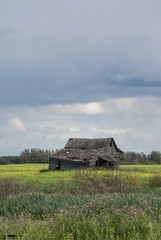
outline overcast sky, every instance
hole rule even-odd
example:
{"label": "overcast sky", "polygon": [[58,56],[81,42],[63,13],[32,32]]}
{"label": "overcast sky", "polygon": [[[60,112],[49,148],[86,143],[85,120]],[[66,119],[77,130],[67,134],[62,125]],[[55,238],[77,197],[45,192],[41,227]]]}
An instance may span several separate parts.
{"label": "overcast sky", "polygon": [[117,145],[121,150],[149,153],[153,150],[161,151],[161,0],[155,0],[67,0],[30,0],[26,1],[18,0],[0,0],[0,156],[7,155],[18,155],[26,148],[37,148],[50,149],[63,148],[69,137],[85,137],[89,138],[106,137],[114,137]]}

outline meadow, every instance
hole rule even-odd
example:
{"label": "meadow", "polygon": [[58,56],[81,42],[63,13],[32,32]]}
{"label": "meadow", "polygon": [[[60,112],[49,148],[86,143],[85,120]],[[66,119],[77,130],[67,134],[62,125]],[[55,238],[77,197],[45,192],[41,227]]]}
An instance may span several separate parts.
{"label": "meadow", "polygon": [[[67,181],[65,182],[71,181],[72,176],[75,174],[75,171],[52,171],[40,173],[40,170],[44,169],[48,169],[48,164],[20,164],[14,165],[0,165],[0,177],[3,178],[15,178],[24,181],[36,182],[43,183],[52,183],[62,181]],[[156,173],[161,173],[161,165],[122,165],[121,164],[120,169],[124,170],[124,172],[129,172],[135,176],[136,174],[138,179],[140,179],[144,180],[149,177]],[[99,170],[100,174],[102,174],[106,172]]]}
{"label": "meadow", "polygon": [[48,164],[18,164],[16,165],[4,165],[0,166],[0,174],[1,178],[15,178],[24,181],[36,182],[43,183],[47,183],[68,180],[71,178],[72,172],[73,171],[66,171],[62,172],[58,171],[53,171],[41,173],[40,172],[41,169],[48,169]]}
{"label": "meadow", "polygon": [[55,171],[39,171],[48,168],[48,164],[23,164],[21,165],[14,165],[0,166],[0,239],[4,239],[7,234],[12,233],[16,235],[16,239],[27,240],[56,240],[60,239],[69,240],[97,239],[102,240],[106,239],[111,240],[117,239],[138,240],[161,240],[161,165],[136,165],[121,166],[120,171],[108,171],[103,169],[95,170]]}
{"label": "meadow", "polygon": [[160,172],[161,174],[161,165],[121,165],[120,167],[124,169],[128,169],[143,172],[141,173],[146,172],[153,173],[157,172],[155,173]]}

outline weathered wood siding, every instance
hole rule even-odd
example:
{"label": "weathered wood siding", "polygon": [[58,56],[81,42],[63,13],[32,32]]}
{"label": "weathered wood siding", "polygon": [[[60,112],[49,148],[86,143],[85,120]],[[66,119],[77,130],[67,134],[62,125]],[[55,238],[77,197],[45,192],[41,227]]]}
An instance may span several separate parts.
{"label": "weathered wood siding", "polygon": [[119,162],[122,152],[118,150],[118,149],[115,145],[114,141],[113,140],[106,148],[107,155],[110,155]]}
{"label": "weathered wood siding", "polygon": [[57,164],[60,164],[60,170],[63,169],[67,170],[86,168],[88,167],[86,163],[74,161],[68,160],[58,159],[54,158],[50,158],[49,167],[49,169],[55,169],[57,168]]}

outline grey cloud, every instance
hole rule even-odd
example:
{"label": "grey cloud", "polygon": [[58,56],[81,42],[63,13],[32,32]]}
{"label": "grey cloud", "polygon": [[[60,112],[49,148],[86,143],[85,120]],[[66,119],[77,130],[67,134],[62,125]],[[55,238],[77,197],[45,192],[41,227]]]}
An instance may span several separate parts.
{"label": "grey cloud", "polygon": [[[26,147],[58,148],[63,147],[69,137],[106,137],[110,134],[115,137],[120,148],[124,150],[142,150],[147,152],[159,148],[160,137],[158,133],[160,128],[161,106],[160,96],[161,92],[161,35],[160,28],[161,16],[160,12],[161,6],[161,1],[141,0],[85,0],[79,1],[67,0],[30,0],[26,1],[18,0],[10,1],[1,1],[0,16],[0,106],[1,110],[0,127],[0,154],[17,154]],[[55,109],[51,112],[44,111],[50,108],[54,103]],[[13,131],[19,130],[18,135]],[[98,104],[92,107],[93,102]],[[88,114],[89,105],[91,114]]]}
{"label": "grey cloud", "polygon": [[152,95],[160,95],[161,57],[161,34],[158,30],[160,19],[160,8],[161,3],[158,1],[152,2],[148,0],[139,1],[123,0],[109,1],[101,0],[101,2],[88,0],[79,2],[73,0],[67,1],[30,1],[24,2],[17,0],[8,4],[7,1],[1,3],[0,16],[1,23],[0,30],[0,81],[1,85],[0,92],[0,105],[45,105],[55,103],[67,103],[96,101],[101,100],[107,97],[122,97]]}

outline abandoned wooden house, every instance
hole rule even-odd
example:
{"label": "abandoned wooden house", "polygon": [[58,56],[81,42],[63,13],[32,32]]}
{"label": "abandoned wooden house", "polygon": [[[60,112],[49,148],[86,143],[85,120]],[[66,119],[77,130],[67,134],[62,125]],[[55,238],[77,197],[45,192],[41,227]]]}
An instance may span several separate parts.
{"label": "abandoned wooden house", "polygon": [[67,143],[66,146],[55,154],[50,157],[49,165],[49,169],[56,169],[58,170],[63,169],[68,170],[82,168],[95,167],[100,166],[104,167],[108,169],[114,169],[119,167],[119,161],[120,157],[123,152],[118,148],[113,138],[109,138],[89,139],[82,138],[84,139],[78,138],[70,138]]}

